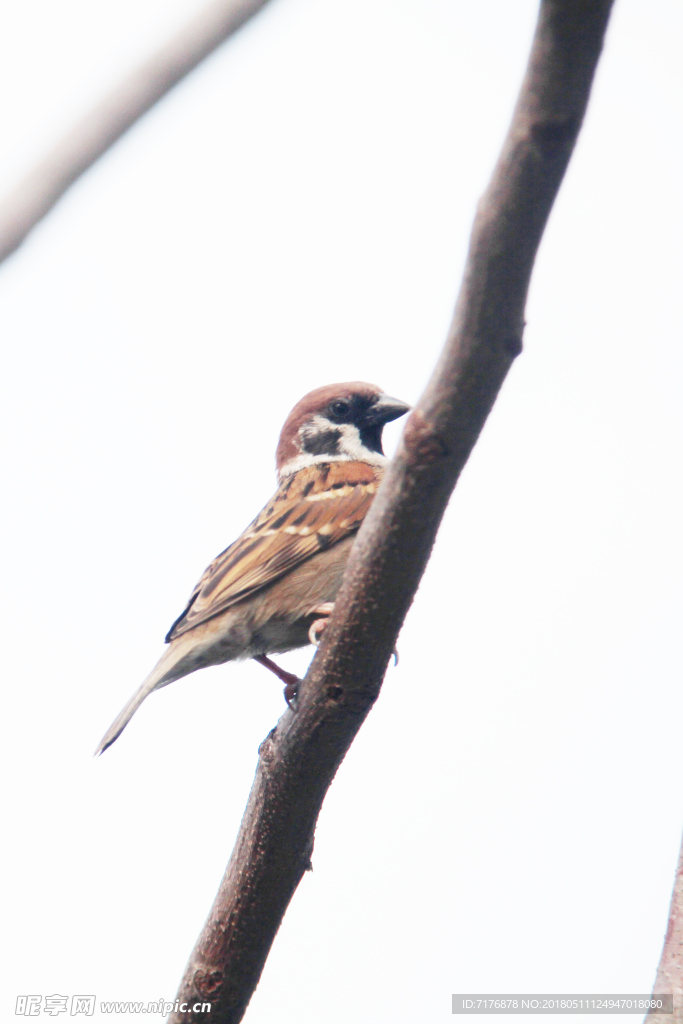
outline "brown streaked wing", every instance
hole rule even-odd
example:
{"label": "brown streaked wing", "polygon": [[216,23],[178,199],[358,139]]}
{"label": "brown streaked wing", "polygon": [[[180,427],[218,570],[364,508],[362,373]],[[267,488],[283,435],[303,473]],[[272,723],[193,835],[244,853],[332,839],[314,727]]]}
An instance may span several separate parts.
{"label": "brown streaked wing", "polygon": [[166,639],[170,641],[266,587],[318,552],[338,542],[358,529],[372,502],[378,483],[378,473],[364,474],[367,482],[341,485],[337,479],[331,488],[319,489],[318,480],[312,489],[297,487],[295,494],[287,495],[283,486],[245,532],[210,564],[195,588],[186,608],[170,629]]}

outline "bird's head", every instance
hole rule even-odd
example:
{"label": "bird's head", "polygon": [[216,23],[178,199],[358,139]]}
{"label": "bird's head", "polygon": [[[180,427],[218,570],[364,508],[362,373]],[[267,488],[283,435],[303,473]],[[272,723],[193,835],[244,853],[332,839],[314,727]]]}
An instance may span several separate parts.
{"label": "bird's head", "polygon": [[321,387],[309,393],[300,400],[288,416],[281,433],[276,454],[277,469],[280,480],[299,470],[316,463],[335,461],[359,461],[383,467],[388,461],[382,450],[382,431],[385,424],[405,414],[411,408],[406,403],[385,394],[376,386],[361,382],[349,382]]}

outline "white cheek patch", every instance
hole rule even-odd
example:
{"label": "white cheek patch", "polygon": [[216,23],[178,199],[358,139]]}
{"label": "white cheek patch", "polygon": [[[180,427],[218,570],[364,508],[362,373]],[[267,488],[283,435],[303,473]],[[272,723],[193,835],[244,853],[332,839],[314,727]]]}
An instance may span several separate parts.
{"label": "white cheek patch", "polygon": [[[387,457],[364,446],[361,441],[358,428],[352,424],[336,424],[316,413],[299,431],[298,445],[302,453],[290,461],[279,470],[280,480],[306,467],[322,463],[346,461],[359,461],[377,467],[385,467],[390,462]],[[322,447],[328,447],[328,451],[315,451],[317,439]],[[309,450],[303,450],[304,442]]]}
{"label": "white cheek patch", "polygon": [[361,462],[366,454],[371,454],[367,448],[361,442],[359,430],[355,425],[349,424],[342,424],[338,428],[341,432],[341,437],[339,443],[339,452],[345,454],[350,458]]}

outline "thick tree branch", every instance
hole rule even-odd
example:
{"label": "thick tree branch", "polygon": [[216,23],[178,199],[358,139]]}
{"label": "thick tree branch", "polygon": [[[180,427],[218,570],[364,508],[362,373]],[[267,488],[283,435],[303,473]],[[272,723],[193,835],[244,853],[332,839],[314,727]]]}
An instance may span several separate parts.
{"label": "thick tree branch", "polygon": [[526,295],[537,248],[582,123],[613,0],[543,0],[529,63],[504,149],[477,211],[465,274],[447,343],[427,389],[409,419],[398,451],[354,546],[331,622],[302,686],[298,713],[287,712],[262,744],[256,777],[232,856],[209,917],[191,957],[177,997],[184,1003],[211,1001],[211,1013],[173,1013],[170,1022],[235,1022],[242,1018],[288,904],[310,860],[315,826],[324,796],[346,752],[378,694],[398,634],[425,567],[447,502],[514,358],[521,350]]}
{"label": "thick tree branch", "polygon": [[646,1024],[683,1024],[683,840],[682,840],[670,907],[667,932],[654,986],[653,994],[673,994],[673,1014],[656,1012],[649,1013],[646,1018]]}
{"label": "thick tree branch", "polygon": [[67,189],[147,111],[206,57],[264,6],[269,0],[216,0],[160,51],[131,74],[116,90],[85,117],[24,180],[0,206],[0,262],[16,250],[31,230],[52,208]]}

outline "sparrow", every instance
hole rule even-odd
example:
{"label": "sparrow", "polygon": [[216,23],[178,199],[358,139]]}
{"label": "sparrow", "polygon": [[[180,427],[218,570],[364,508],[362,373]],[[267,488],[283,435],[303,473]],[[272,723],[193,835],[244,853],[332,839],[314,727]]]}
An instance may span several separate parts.
{"label": "sparrow", "polygon": [[287,652],[318,641],[333,607],[354,537],[368,511],[389,460],[382,451],[383,425],[405,414],[411,407],[370,384],[352,381],[318,388],[302,398],[289,414],[282,429],[276,451],[278,490],[245,531],[207,567],[165,639],[169,647],[105,734],[95,753],[100,754],[116,740],[149,693],[204,667],[252,657],[285,683],[285,700],[293,707],[299,679],[272,661],[268,655]]}

